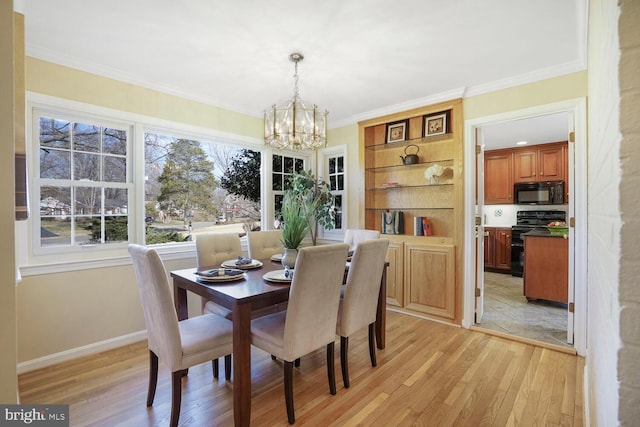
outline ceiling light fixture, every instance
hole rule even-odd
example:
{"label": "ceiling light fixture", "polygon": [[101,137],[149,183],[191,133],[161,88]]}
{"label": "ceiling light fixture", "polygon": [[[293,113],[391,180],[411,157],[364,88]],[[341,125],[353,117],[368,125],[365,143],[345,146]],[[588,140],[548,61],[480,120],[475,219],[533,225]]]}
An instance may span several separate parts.
{"label": "ceiling light fixture", "polygon": [[294,96],[284,106],[278,107],[274,104],[271,108],[266,110],[264,119],[265,131],[265,143],[279,149],[315,149],[325,147],[327,142],[326,133],[328,111],[320,111],[315,104],[310,108],[306,107],[299,95],[298,82],[298,63],[305,58],[301,53],[291,53],[289,59],[295,63],[294,86]]}
{"label": "ceiling light fixture", "polygon": [[517,145],[526,145],[529,143],[526,141],[520,141],[515,144]]}

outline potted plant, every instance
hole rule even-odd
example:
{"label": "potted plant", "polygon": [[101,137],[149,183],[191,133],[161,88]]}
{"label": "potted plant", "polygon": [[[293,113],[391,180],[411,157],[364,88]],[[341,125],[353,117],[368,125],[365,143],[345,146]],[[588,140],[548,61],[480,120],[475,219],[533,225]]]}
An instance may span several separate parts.
{"label": "potted plant", "polygon": [[300,206],[307,223],[313,246],[316,246],[319,228],[321,226],[325,229],[333,229],[335,225],[335,206],[334,195],[331,193],[329,184],[321,179],[316,179],[314,175],[309,171],[303,171],[292,174],[289,180],[290,188],[284,193],[292,195],[296,199]]}
{"label": "potted plant", "polygon": [[282,242],[285,249],[282,259],[283,266],[287,268],[294,268],[297,255],[297,251],[303,240],[307,232],[308,224],[303,206],[299,203],[298,198],[292,192],[285,192],[281,210],[281,216]]}

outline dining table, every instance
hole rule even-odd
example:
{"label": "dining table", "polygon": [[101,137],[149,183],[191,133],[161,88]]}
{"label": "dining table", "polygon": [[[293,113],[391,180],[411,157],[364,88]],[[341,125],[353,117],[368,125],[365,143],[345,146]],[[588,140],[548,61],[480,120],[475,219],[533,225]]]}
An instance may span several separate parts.
{"label": "dining table", "polygon": [[[191,268],[171,271],[174,291],[174,303],[178,319],[183,320],[188,317],[187,290],[204,298],[212,301],[232,311],[233,335],[233,405],[235,426],[250,426],[251,412],[251,312],[288,302],[290,283],[266,281],[263,276],[268,273],[283,269],[281,263],[267,259],[258,261],[259,267],[246,269],[241,277],[236,280],[216,282],[203,280],[196,272],[219,267],[215,266],[207,268]],[[386,268],[389,264],[385,262],[378,300],[375,328],[376,341],[378,349],[385,349],[386,310]],[[346,280],[349,262],[345,267],[345,278]]]}

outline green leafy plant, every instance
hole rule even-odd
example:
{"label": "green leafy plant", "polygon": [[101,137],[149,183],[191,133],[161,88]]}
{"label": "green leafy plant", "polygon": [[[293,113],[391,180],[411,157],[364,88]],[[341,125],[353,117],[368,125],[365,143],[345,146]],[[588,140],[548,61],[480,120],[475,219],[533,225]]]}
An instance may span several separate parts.
{"label": "green leafy plant", "polygon": [[306,234],[308,227],[307,219],[303,208],[294,194],[289,193],[285,193],[281,209],[282,229],[282,242],[285,248],[296,249],[300,246]]}
{"label": "green leafy plant", "polygon": [[285,192],[285,196],[289,193],[299,204],[307,223],[312,243],[315,246],[317,242],[319,227],[329,230],[335,228],[335,204],[334,195],[331,193],[329,184],[322,179],[318,179],[313,175],[311,171],[303,171],[292,174],[288,181],[289,187]]}

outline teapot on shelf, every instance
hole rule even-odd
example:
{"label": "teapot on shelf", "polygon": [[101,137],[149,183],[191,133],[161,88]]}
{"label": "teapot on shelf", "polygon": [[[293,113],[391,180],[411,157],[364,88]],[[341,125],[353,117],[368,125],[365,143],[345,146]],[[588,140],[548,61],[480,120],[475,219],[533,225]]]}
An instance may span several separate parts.
{"label": "teapot on shelf", "polygon": [[[419,157],[417,153],[419,152],[419,148],[418,146],[414,144],[410,144],[405,147],[404,151],[406,155],[407,156],[399,156],[402,160],[404,165],[408,165],[417,164],[419,163]],[[415,147],[417,151],[413,154],[408,154],[406,150],[410,147]]]}

